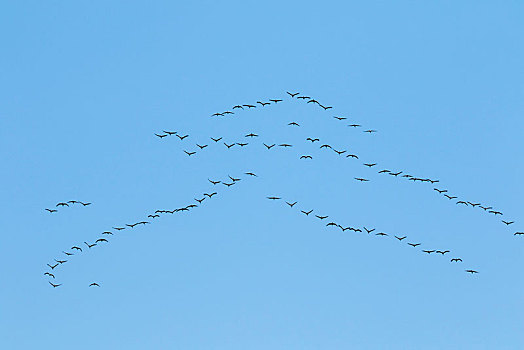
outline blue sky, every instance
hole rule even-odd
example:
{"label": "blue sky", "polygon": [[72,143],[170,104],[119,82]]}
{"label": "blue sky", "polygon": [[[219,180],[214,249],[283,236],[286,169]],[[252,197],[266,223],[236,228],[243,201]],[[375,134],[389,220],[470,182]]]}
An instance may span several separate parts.
{"label": "blue sky", "polygon": [[[0,247],[3,286],[0,290],[0,345],[7,349],[125,348],[131,349],[523,349],[523,240],[512,233],[522,230],[523,167],[523,4],[513,1],[365,2],[156,2],[118,1],[102,2],[28,1],[1,4],[0,23],[3,53],[0,57],[0,140],[3,243]],[[436,186],[462,199],[494,207],[505,214],[500,218],[481,209],[458,205],[432,190]],[[218,194],[190,211],[148,219],[155,210],[180,208],[215,190]],[[212,119],[212,113],[276,98],[283,102]],[[382,168],[441,181],[433,185],[376,173]],[[328,219],[346,226],[376,228],[372,235],[326,227]],[[290,98],[285,91],[299,92],[334,108],[325,111],[314,104]],[[52,214],[44,210],[69,199],[93,203],[89,206],[72,205]],[[322,142],[358,155],[358,161],[319,147]],[[182,141],[174,136],[159,139],[153,134],[170,129],[190,136]],[[111,228],[146,219],[153,223],[117,232]],[[222,137],[225,142],[249,142],[248,146],[229,149],[209,137]],[[227,180],[229,176],[242,178],[234,186],[212,185],[208,179]],[[106,229],[115,234],[89,250],[83,242],[94,242]],[[56,280],[42,275],[55,260],[69,260],[53,270]],[[267,150],[261,143],[292,143],[293,147]],[[196,143],[210,145],[189,158],[183,151],[197,150]],[[422,253],[421,249],[451,250],[447,255]],[[64,256],[74,244],[84,248],[73,256]],[[449,263],[450,257],[462,257],[463,263]],[[319,137],[320,143],[307,142],[306,137]],[[299,201],[292,209],[282,201]],[[469,268],[480,271],[476,276],[465,273]],[[379,164],[371,169],[361,165],[367,162]],[[371,135],[361,131],[369,128],[379,131]],[[283,197],[278,201],[268,201],[267,196]],[[401,243],[391,236],[408,236]],[[49,280],[63,285],[52,289]],[[423,244],[415,249],[406,241]],[[500,219],[516,222],[507,227]],[[243,137],[253,131],[259,138]],[[299,212],[314,209],[309,217]],[[307,153],[313,160],[298,159]],[[321,221],[312,215],[330,216]],[[333,115],[349,118],[338,122]],[[300,127],[286,125],[294,120]]]}

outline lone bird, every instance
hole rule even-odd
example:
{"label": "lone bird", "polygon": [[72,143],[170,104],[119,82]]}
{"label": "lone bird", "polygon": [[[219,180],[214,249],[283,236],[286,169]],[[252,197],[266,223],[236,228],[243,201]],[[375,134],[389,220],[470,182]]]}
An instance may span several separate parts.
{"label": "lone bird", "polygon": [[310,155],[303,155],[299,158],[302,159],[312,159],[312,156]]}
{"label": "lone bird", "polygon": [[94,282],[90,284],[89,287],[94,286],[100,287],[100,285],[98,283]]}

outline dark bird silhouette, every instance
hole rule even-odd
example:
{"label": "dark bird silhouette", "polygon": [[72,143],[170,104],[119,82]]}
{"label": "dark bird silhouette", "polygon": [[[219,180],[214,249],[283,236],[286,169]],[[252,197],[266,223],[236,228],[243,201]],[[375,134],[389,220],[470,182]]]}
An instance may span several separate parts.
{"label": "dark bird silhouette", "polygon": [[297,99],[309,99],[312,97],[306,96],[298,96]]}
{"label": "dark bird silhouette", "polygon": [[320,148],[320,149],[324,148],[328,148],[332,149],[332,146],[328,145],[329,144],[323,144],[325,145],[321,145]]}
{"label": "dark bird silhouette", "polygon": [[211,137],[211,138],[214,142],[218,142],[223,139],[221,138],[223,137],[217,138],[215,138]]}
{"label": "dark bird silhouette", "polygon": [[47,275],[53,278],[55,278],[54,274],[47,272],[45,272],[44,275]]}
{"label": "dark bird silhouette", "polygon": [[320,104],[319,105],[325,110],[327,110],[333,108],[332,106],[324,106]]}
{"label": "dark bird silhouette", "polygon": [[181,140],[183,140],[189,136],[190,135],[184,135],[182,136],[177,134],[176,136]]}
{"label": "dark bird silhouette", "polygon": [[109,241],[103,238],[100,238],[96,240],[95,243],[103,242],[107,242]]}
{"label": "dark bird silhouette", "polygon": [[510,222],[502,220],[503,223],[507,225],[513,224],[515,222],[513,221],[508,221]]}
{"label": "dark bird silhouette", "polygon": [[359,157],[357,155],[353,154],[349,154],[345,156],[347,157],[345,158],[351,158],[349,157],[354,158],[358,159]]}
{"label": "dark bird silhouette", "polygon": [[368,179],[360,178],[354,178],[357,180],[362,182],[366,181],[370,181]]}
{"label": "dark bird silhouette", "polygon": [[171,136],[172,135],[173,135],[177,134],[176,130],[175,132],[171,131],[167,131],[163,130],[163,132]]}
{"label": "dark bird silhouette", "polygon": [[305,211],[301,210],[301,212],[305,214],[307,217],[311,212],[312,214],[313,210],[307,211]]}
{"label": "dark bird silhouette", "polygon": [[470,270],[464,270],[467,272],[473,274],[478,273],[478,271],[469,269]]}
{"label": "dark bird silhouette", "polygon": [[490,210],[489,213],[493,213],[495,215],[503,215],[503,213],[499,211],[496,211]]}
{"label": "dark bird silhouette", "polygon": [[261,104],[262,108],[263,107],[267,105],[270,105],[270,102],[267,102],[265,103],[261,101],[257,101],[257,103]]}
{"label": "dark bird silhouette", "polygon": [[321,220],[323,220],[327,218],[328,218],[328,216],[324,216],[314,215]]}
{"label": "dark bird silhouette", "polygon": [[379,174],[382,173],[389,173],[390,171],[391,170],[384,169],[378,172]]}
{"label": "dark bird silhouette", "polygon": [[272,197],[267,197],[267,199],[274,200],[278,200],[282,198],[278,197],[270,196]]}
{"label": "dark bird silhouette", "polygon": [[81,203],[75,200],[71,200],[66,203],[74,204],[79,203]]}
{"label": "dark bird silhouette", "polygon": [[58,263],[54,265],[47,264],[47,266],[49,266],[52,270],[58,266],[60,264]]}
{"label": "dark bird silhouette", "polygon": [[288,144],[280,144],[277,146],[284,147],[292,147],[292,145]]}
{"label": "dark bird silhouette", "polygon": [[406,238],[407,238],[407,236],[399,237],[395,235],[394,237],[400,241],[401,241]]}
{"label": "dark bird silhouette", "polygon": [[112,228],[118,231],[123,230],[126,228],[124,227],[114,227]]}
{"label": "dark bird silhouette", "polygon": [[246,146],[247,145],[249,144],[247,143],[235,143],[238,145],[242,147]]}
{"label": "dark bird silhouette", "polygon": [[68,204],[64,202],[61,202],[57,204],[56,207],[63,206],[70,206]]}
{"label": "dark bird silhouette", "polygon": [[152,215],[148,215],[149,218],[157,218],[161,216],[159,215],[156,214]]}
{"label": "dark bird silhouette", "polygon": [[297,123],[295,122],[292,122],[288,123],[288,126],[301,126]]}
{"label": "dark bird silhouette", "polygon": [[251,172],[247,172],[244,174],[252,176],[257,177],[257,175]]}
{"label": "dark bird silhouette", "polygon": [[55,209],[50,209],[46,208],[45,210],[51,213],[57,212],[57,210]]}
{"label": "dark bird silhouette", "polygon": [[205,148],[209,146],[207,144],[203,145],[196,144],[200,149],[204,149]]}
{"label": "dark bird silhouette", "polygon": [[155,133],[156,136],[160,138],[163,138],[169,136],[166,134],[162,134],[162,135]]}
{"label": "dark bird silhouette", "polygon": [[184,151],[188,156],[192,156],[190,155],[196,154],[196,152],[189,152],[185,150]]}
{"label": "dark bird silhouette", "polygon": [[413,243],[406,243],[409,245],[413,247],[416,247],[422,244],[419,243],[415,243],[417,244]]}
{"label": "dark bird silhouette", "polygon": [[96,243],[91,244],[91,245],[86,242],[83,242],[89,247],[87,248],[91,248],[97,245]]}
{"label": "dark bird silhouette", "polygon": [[424,252],[430,254],[436,251],[434,250],[421,250]]}
{"label": "dark bird silhouette", "polygon": [[514,235],[524,235],[524,232],[515,232]]}
{"label": "dark bird silhouette", "polygon": [[54,284],[50,282],[48,283],[51,284],[53,287],[54,288],[61,286],[63,284]]}
{"label": "dark bird silhouette", "polygon": [[314,138],[314,139],[309,137],[305,140],[310,141],[313,143],[319,141],[321,140],[318,138]]}
{"label": "dark bird silhouette", "polygon": [[447,195],[443,195],[446,197],[451,200],[454,199],[458,198],[459,197]]}
{"label": "dark bird silhouette", "polygon": [[237,182],[241,180],[240,178],[234,178],[228,175],[228,176],[233,182]]}
{"label": "dark bird silhouette", "polygon": [[481,208],[486,211],[486,210],[493,209],[492,207],[486,207],[480,206],[480,208]]}
{"label": "dark bird silhouette", "polygon": [[285,92],[292,97],[292,98],[299,94],[299,92],[295,93]]}
{"label": "dark bird silhouette", "polygon": [[[102,233],[102,234],[111,235],[113,235],[113,233],[109,231],[105,231],[103,232]],[[150,214],[149,216],[151,216]]]}
{"label": "dark bird silhouette", "polygon": [[275,103],[275,104],[284,100],[280,99],[270,99],[268,100]]}
{"label": "dark bird silhouette", "polygon": [[370,167],[372,167],[378,164],[374,163],[364,163],[363,165]]}
{"label": "dark bird silhouette", "polygon": [[347,126],[354,127],[361,127],[361,125],[357,124],[352,124]]}
{"label": "dark bird silhouette", "polygon": [[250,105],[246,104],[242,106],[250,108],[256,108],[256,106],[254,105]]}
{"label": "dark bird silhouette", "polygon": [[81,251],[83,250],[79,247],[75,246],[74,246],[70,248],[73,249]]}
{"label": "dark bird silhouette", "polygon": [[463,204],[467,206],[468,206],[467,202],[463,201],[459,201],[455,203],[458,204]]}
{"label": "dark bird silhouette", "polygon": [[210,194],[205,193],[202,195],[204,195],[210,198],[218,193],[216,192],[214,192]]}
{"label": "dark bird silhouette", "polygon": [[365,231],[369,234],[374,231],[376,230],[374,229],[368,229],[365,227],[363,227]]}
{"label": "dark bird silhouette", "polygon": [[335,149],[332,150],[339,155],[340,155],[346,152],[346,150],[339,151]]}
{"label": "dark bird silhouette", "polygon": [[263,143],[264,145],[268,150],[275,146],[275,144],[270,145],[264,144],[266,143]]}
{"label": "dark bird silhouette", "polygon": [[98,283],[94,282],[90,284],[89,287],[94,286],[100,287],[100,285]]}
{"label": "dark bird silhouette", "polygon": [[390,172],[389,175],[396,176],[397,176],[403,172],[401,171],[400,171],[396,173]]}
{"label": "dark bird silhouette", "polygon": [[69,252],[63,251],[62,251],[65,255],[70,256],[71,256],[75,254]]}
{"label": "dark bird silhouette", "polygon": [[464,261],[460,258],[453,258],[449,261],[454,262],[461,262]]}
{"label": "dark bird silhouette", "polygon": [[439,190],[438,188],[434,188],[434,190],[441,194],[447,192],[449,191],[445,189],[446,190]]}
{"label": "dark bird silhouette", "polygon": [[310,99],[307,103],[315,103],[319,104],[319,102],[318,101],[314,99]]}
{"label": "dark bird silhouette", "polygon": [[312,156],[310,155],[303,155],[299,158],[302,159],[312,159]]}
{"label": "dark bird silhouette", "polygon": [[212,114],[212,116],[223,116],[223,113],[217,113],[219,112]]}
{"label": "dark bird silhouette", "polygon": [[133,223],[135,224],[126,224],[126,226],[133,228],[137,225],[139,224],[137,223]]}
{"label": "dark bird silhouette", "polygon": [[340,121],[342,120],[346,120],[347,118],[346,117],[342,117],[334,116],[334,118]]}
{"label": "dark bird silhouette", "polygon": [[56,262],[60,264],[66,263],[68,261],[66,260],[56,260],[55,258],[55,262]]}
{"label": "dark bird silhouette", "polygon": [[229,149],[235,145],[237,143],[235,143],[228,145],[228,144],[224,142],[224,145]]}
{"label": "dark bird silhouette", "polygon": [[245,135],[245,137],[258,137],[259,135],[252,133]]}
{"label": "dark bird silhouette", "polygon": [[205,200],[205,197],[201,198],[203,199],[199,199],[195,198],[195,202],[196,200],[199,204],[203,203],[201,202]]}
{"label": "dark bird silhouette", "polygon": [[230,111],[227,111],[223,112],[223,114],[233,114],[235,113]]}
{"label": "dark bird silhouette", "polygon": [[443,250],[445,251],[440,250],[436,250],[436,253],[441,253],[439,254],[446,255],[444,254],[451,252],[448,250]]}
{"label": "dark bird silhouette", "polygon": [[467,203],[471,205],[473,207],[479,206],[481,204],[479,203],[473,203],[468,201]]}
{"label": "dark bird silhouette", "polygon": [[338,226],[336,227],[340,226],[334,222],[328,222],[330,223],[326,224],[326,226]]}
{"label": "dark bird silhouette", "polygon": [[222,184],[228,187],[229,187],[235,184],[235,182],[230,183],[222,182]]}
{"label": "dark bird silhouette", "polygon": [[238,109],[236,108],[244,109],[243,106],[240,105],[236,105],[231,108],[233,109]]}
{"label": "dark bird silhouette", "polygon": [[214,181],[209,179],[207,180],[213,184],[214,185],[216,185],[222,182],[220,181]]}
{"label": "dark bird silhouette", "polygon": [[370,130],[366,130],[363,132],[370,133],[374,133],[378,131],[376,130],[368,129]]}
{"label": "dark bird silhouette", "polygon": [[286,201],[286,205],[287,204],[291,207],[292,207],[296,204],[298,203],[296,201],[292,203],[290,203]]}
{"label": "dark bird silhouette", "polygon": [[388,234],[382,232],[378,232],[377,234],[376,232],[376,235],[381,236],[388,236]]}
{"label": "dark bird silhouette", "polygon": [[84,206],[88,206],[92,204],[91,202],[83,203],[85,202],[78,202]]}

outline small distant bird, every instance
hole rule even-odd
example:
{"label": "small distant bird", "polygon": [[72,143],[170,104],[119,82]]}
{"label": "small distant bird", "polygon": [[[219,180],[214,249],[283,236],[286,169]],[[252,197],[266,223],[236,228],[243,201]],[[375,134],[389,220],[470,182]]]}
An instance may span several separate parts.
{"label": "small distant bird", "polygon": [[374,231],[376,230],[374,229],[368,229],[365,227],[363,227],[365,231],[369,234]]}
{"label": "small distant bird", "polygon": [[68,261],[66,260],[56,260],[55,258],[55,262],[56,262],[60,264],[66,263]]}
{"label": "small distant bird", "polygon": [[376,235],[381,236],[387,236],[389,235],[383,232],[379,232],[377,233],[376,234]]}
{"label": "small distant bird", "polygon": [[88,206],[92,204],[91,202],[83,203],[85,202],[78,202],[84,206]]}
{"label": "small distant bird", "polygon": [[514,235],[524,235],[524,232],[515,232]]}
{"label": "small distant bird", "polygon": [[307,103],[315,103],[319,104],[319,102],[318,101],[314,99],[310,99]]}
{"label": "small distant bird", "polygon": [[292,97],[292,98],[299,94],[299,92],[295,93],[285,92]]}
{"label": "small distant bird", "polygon": [[370,130],[366,130],[363,132],[370,133],[374,133],[378,131],[376,130],[368,129]]}
{"label": "small distant bird", "polygon": [[177,134],[176,136],[181,140],[183,140],[189,136],[190,135],[184,135],[182,136]]}
{"label": "small distant bird", "polygon": [[112,228],[118,231],[123,230],[126,228],[124,227],[114,227]]}
{"label": "small distant bird", "polygon": [[94,282],[90,284],[89,287],[94,286],[100,287],[100,285],[98,283]]}
{"label": "small distant bird", "polygon": [[305,214],[307,217],[311,212],[312,214],[313,210],[307,211],[305,211],[301,210],[301,212]]}
{"label": "small distant bird", "polygon": [[54,274],[47,272],[45,272],[44,275],[47,275],[53,278],[55,278]]}
{"label": "small distant bird", "polygon": [[97,245],[96,243],[90,244],[87,243],[87,242],[83,242],[89,247],[87,248],[91,248]]}
{"label": "small distant bird", "polygon": [[228,175],[228,176],[233,182],[237,182],[241,180],[240,178],[234,178]]}
{"label": "small distant bird", "polygon": [[261,104],[262,108],[263,107],[267,105],[270,105],[270,102],[267,102],[265,103],[261,101],[257,101],[257,103]]}
{"label": "small distant bird", "polygon": [[370,181],[368,179],[360,178],[353,178],[355,179],[362,182],[366,181]]}
{"label": "small distant bird", "polygon": [[228,187],[229,187],[235,184],[235,182],[230,183],[222,182],[222,184]]}
{"label": "small distant bird", "polygon": [[251,108],[256,108],[256,106],[254,105],[245,104],[242,106],[246,107]]}
{"label": "small distant bird", "polygon": [[391,170],[384,169],[378,172],[379,174],[382,173],[389,173],[390,171]]}
{"label": "small distant bird", "polygon": [[214,181],[209,179],[207,180],[213,184],[214,185],[216,185],[222,182],[220,181]]}
{"label": "small distant bird", "polygon": [[297,99],[311,99],[311,97],[307,96],[298,96]]}
{"label": "small distant bird", "polygon": [[81,251],[83,250],[79,247],[75,246],[74,246],[70,248],[73,249]]}
{"label": "small distant bird", "polygon": [[441,194],[447,192],[449,191],[445,189],[443,190],[441,190],[437,188],[434,188],[434,190]]}
{"label": "small distant bird", "polygon": [[214,192],[210,194],[206,193],[202,194],[210,198],[218,193],[216,192]]}
{"label": "small distant bird", "polygon": [[361,125],[357,124],[351,124],[347,126],[354,127],[361,127]]}
{"label": "small distant bird", "polygon": [[328,222],[330,223],[326,224],[326,226],[338,226],[336,227],[340,226],[334,222]]}
{"label": "small distant bird", "polygon": [[363,165],[370,167],[372,167],[378,164],[376,163],[364,163]]}
{"label": "small distant bird", "polygon": [[103,242],[107,242],[109,241],[103,238],[100,238],[96,240],[95,243]]}
{"label": "small distant bird", "polygon": [[464,261],[460,258],[453,258],[449,261],[454,262],[461,262]]}
{"label": "small distant bird", "polygon": [[312,156],[310,155],[303,155],[299,158],[302,159],[312,159]]}
{"label": "small distant bird", "polygon": [[469,269],[470,270],[464,270],[467,272],[472,274],[477,273],[478,273],[478,271]]}
{"label": "small distant bird", "polygon": [[270,99],[268,100],[275,103],[275,104],[284,100],[280,99]]}
{"label": "small distant bird", "polygon": [[166,134],[162,134],[162,135],[155,133],[156,136],[160,138],[163,138],[169,136]]}
{"label": "small distant bird", "polygon": [[295,122],[292,122],[288,123],[288,126],[301,126],[297,123]]}
{"label": "small distant bird", "polygon": [[319,105],[325,110],[327,110],[333,108],[332,106],[324,106],[320,104]]}
{"label": "small distant bird", "polygon": [[406,243],[409,245],[413,247],[416,247],[422,244],[419,243]]}
{"label": "small distant bird", "polygon": [[64,202],[61,202],[57,204],[56,207],[63,206],[70,206],[68,204]]}
{"label": "small distant bird", "polygon": [[270,145],[264,144],[266,143],[263,143],[264,145],[268,150],[275,146],[275,144]]}
{"label": "small distant bird", "polygon": [[247,143],[235,143],[238,145],[242,147],[246,146],[247,145],[249,144]]}
{"label": "small distant bird", "polygon": [[323,148],[328,148],[332,149],[332,146],[328,145],[329,144],[325,144],[320,146],[321,150]]}
{"label": "small distant bird", "polygon": [[395,177],[402,173],[402,171],[400,171],[396,173],[390,172],[389,175],[395,176]]}
{"label": "small distant bird", "polygon": [[503,213],[499,211],[496,211],[490,210],[489,213],[493,213],[495,215],[503,215]]}
{"label": "small distant bird", "polygon": [[280,144],[277,146],[284,147],[292,147],[292,145],[290,144]]}
{"label": "small distant bird", "polygon": [[233,109],[238,109],[236,108],[244,109],[243,106],[240,105],[236,105],[231,108]]}
{"label": "small distant bird", "polygon": [[278,197],[270,196],[272,197],[267,197],[267,199],[274,200],[278,200],[282,198]]}
{"label": "small distant bird", "polygon": [[458,198],[459,197],[447,195],[443,195],[446,197],[451,200],[454,199]]}
{"label": "small distant bird", "polygon": [[351,158],[349,157],[354,158],[358,159],[359,157],[356,155],[352,154],[348,154],[347,156],[346,154],[346,158]]}
{"label": "small distant bird", "polygon": [[156,214],[152,215],[148,215],[149,218],[157,218],[161,216],[157,214]]}
{"label": "small distant bird", "polygon": [[257,177],[257,175],[251,172],[247,172],[244,174],[252,176]]}
{"label": "small distant bird", "polygon": [[332,150],[339,155],[340,155],[346,152],[346,150],[339,151],[335,149]]}
{"label": "small distant bird", "polygon": [[407,236],[399,237],[395,235],[394,237],[400,241],[401,241],[406,238],[407,238]]}
{"label": "small distant bird", "polygon": [[493,209],[493,207],[486,207],[480,206],[480,208],[481,208],[486,211],[486,210]]}
{"label": "small distant bird", "polygon": [[205,148],[209,146],[207,144],[203,145],[196,144],[200,149],[204,149]]}
{"label": "small distant bird", "polygon": [[55,209],[50,209],[46,208],[45,210],[51,213],[57,212],[57,210]]}
{"label": "small distant bird", "polygon": [[212,114],[212,116],[223,116],[223,113],[217,113],[219,112]]}
{"label": "small distant bird", "polygon": [[237,143],[229,144],[228,146],[228,144],[224,142],[224,145],[229,149],[235,145]]}
{"label": "small distant bird", "polygon": [[467,202],[463,201],[459,201],[455,203],[458,204],[463,204],[467,206],[468,206]]}
{"label": "small distant bird", "polygon": [[441,253],[439,254],[446,255],[444,254],[451,252],[448,250],[440,251],[442,250],[436,250],[436,253]]}
{"label": "small distant bird", "polygon": [[245,137],[258,137],[259,135],[252,133],[245,135]]}
{"label": "small distant bird", "polygon": [[52,270],[58,266],[60,264],[58,263],[54,265],[47,264],[47,266],[49,266]]}
{"label": "small distant bird", "polygon": [[513,224],[515,222],[513,221],[508,221],[510,222],[502,220],[503,223],[507,225]]}
{"label": "small distant bird", "polygon": [[173,135],[177,134],[176,130],[175,132],[171,131],[167,131],[163,130],[163,132],[169,135]]}
{"label": "small distant bird", "polygon": [[436,251],[434,250],[421,250],[424,252],[430,254]]}
{"label": "small distant bird", "polygon": [[54,284],[50,282],[48,283],[51,284],[53,287],[54,288],[61,286],[63,284]]}
{"label": "small distant bird", "polygon": [[293,207],[296,203],[297,205],[297,201],[296,201],[292,203],[290,203],[286,201],[286,205],[287,204],[291,207]]}
{"label": "small distant bird", "polygon": [[201,202],[205,200],[205,197],[204,197],[201,199],[195,198],[195,202],[196,200],[199,204],[203,203]]}
{"label": "small distant bird", "polygon": [[319,141],[321,140],[318,138],[314,138],[314,139],[309,137],[305,140],[310,141],[313,143]]}
{"label": "small distant bird", "polygon": [[340,117],[334,116],[334,118],[341,121],[341,120],[345,120],[348,118],[344,117]]}
{"label": "small distant bird", "polygon": [[471,205],[473,207],[479,206],[481,204],[479,203],[473,203],[468,201],[467,203]]}
{"label": "small distant bird", "polygon": [[223,137],[217,138],[215,138],[211,137],[211,138],[214,142],[218,142],[223,139],[221,138]]}
{"label": "small distant bird", "polygon": [[328,218],[328,216],[324,216],[314,215],[321,220],[323,220],[327,218]]}
{"label": "small distant bird", "polygon": [[74,204],[79,203],[81,203],[75,200],[71,200],[66,203],[69,203]]}
{"label": "small distant bird", "polygon": [[184,152],[185,153],[189,156],[196,154],[196,152],[195,151],[191,152],[186,151],[185,149]]}
{"label": "small distant bird", "polygon": [[65,255],[70,256],[71,256],[75,254],[69,252],[63,251],[62,251]]}

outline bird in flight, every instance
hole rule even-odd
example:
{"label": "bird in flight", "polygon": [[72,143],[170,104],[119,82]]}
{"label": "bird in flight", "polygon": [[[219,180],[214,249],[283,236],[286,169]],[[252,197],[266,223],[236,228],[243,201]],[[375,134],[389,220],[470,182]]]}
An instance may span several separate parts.
{"label": "bird in flight", "polygon": [[209,146],[206,144],[207,145],[202,145],[196,144],[200,149],[203,149]]}
{"label": "bird in flight", "polygon": [[299,158],[302,159],[312,159],[312,156],[310,155],[303,155]]}
{"label": "bird in flight", "polygon": [[309,99],[312,97],[306,96],[298,96],[297,99]]}
{"label": "bird in flight", "polygon": [[348,119],[346,117],[342,117],[334,116],[334,118],[341,121],[342,120]]}
{"label": "bird in flight", "polygon": [[229,149],[235,145],[237,143],[235,143],[228,145],[228,144],[224,142],[224,145]]}
{"label": "bird in flight", "polygon": [[502,220],[503,223],[507,225],[513,224],[515,222],[513,221],[508,221],[510,222]]}
{"label": "bird in flight", "polygon": [[235,143],[238,145],[242,147],[246,146],[247,145],[249,144],[247,143]]}
{"label": "bird in flight", "polygon": [[449,261],[454,262],[461,262],[464,261],[460,258],[453,258]]}
{"label": "bird in flight", "polygon": [[332,150],[339,155],[340,155],[346,152],[346,150],[339,151],[335,149]]}
{"label": "bird in flight", "polygon": [[214,192],[210,194],[205,193],[202,195],[204,195],[210,198],[218,193],[216,192]]}
{"label": "bird in flight", "polygon": [[50,209],[46,208],[45,210],[51,213],[57,212],[57,210],[55,209]]}
{"label": "bird in flight", "polygon": [[363,227],[365,231],[369,234],[374,231],[376,230],[374,229],[368,229],[365,227]]}
{"label": "bird in flight", "polygon": [[256,106],[254,105],[244,104],[246,105],[242,105],[245,107],[252,108],[256,108]]}
{"label": "bird in flight", "polygon": [[103,238],[100,238],[96,240],[95,243],[102,242],[107,242],[109,241]]}
{"label": "bird in flight", "polygon": [[83,203],[85,202],[78,202],[84,206],[88,206],[92,204],[91,202]]}
{"label": "bird in flight", "polygon": [[275,103],[275,104],[284,100],[280,99],[270,99],[268,100]]}
{"label": "bird in flight", "polygon": [[268,150],[275,146],[275,144],[269,145],[268,145],[264,143],[263,144]]}
{"label": "bird in flight", "polygon": [[252,176],[257,177],[257,175],[251,172],[247,172],[244,174]]}
{"label": "bird in flight", "polygon": [[499,211],[496,211],[490,210],[489,213],[493,213],[495,215],[503,215],[503,213]]}
{"label": "bird in flight", "polygon": [[298,203],[296,201],[292,203],[290,203],[286,201],[286,205],[287,204],[291,207],[292,207],[296,204]]}
{"label": "bird in flight", "polygon": [[54,274],[47,272],[45,272],[44,275],[47,275],[53,278],[55,278]]}
{"label": "bird in flight", "polygon": [[424,252],[430,254],[436,251],[434,250],[421,250]]}
{"label": "bird in flight", "polygon": [[114,227],[112,228],[118,231],[123,230],[126,228],[124,227]]}
{"label": "bird in flight", "polygon": [[314,215],[321,220],[323,220],[327,218],[328,218],[328,216],[324,216]]}
{"label": "bird in flight", "polygon": [[245,135],[245,137],[258,137],[259,135],[252,133]]}
{"label": "bird in flight", "polygon": [[378,172],[379,174],[382,173],[389,173],[390,171],[391,170],[384,169]]}
{"label": "bird in flight", "polygon": [[236,108],[244,109],[243,106],[240,105],[236,105],[231,108],[233,109],[238,109]]}
{"label": "bird in flight", "polygon": [[289,125],[287,126],[301,126],[296,122],[291,122],[287,124]]}
{"label": "bird in flight", "polygon": [[220,181],[214,181],[209,179],[207,180],[213,184],[214,185],[216,185],[222,182]]}
{"label": "bird in flight", "polygon": [[312,214],[313,210],[307,211],[305,211],[301,210],[301,212],[305,214],[307,217],[311,212]]}
{"label": "bird in flight", "polygon": [[352,124],[347,126],[354,127],[361,127],[361,125],[357,124]]}
{"label": "bird in flight", "polygon": [[317,138],[314,138],[314,139],[309,137],[305,140],[310,141],[313,143],[321,140]]}
{"label": "bird in flight", "polygon": [[327,144],[323,144],[325,145],[321,145],[320,148],[320,149],[325,148],[331,148],[332,150],[332,146],[331,146]]}
{"label": "bird in flight", "polygon": [[440,250],[436,250],[436,253],[439,253],[443,255],[450,252],[449,250],[442,251]]}
{"label": "bird in flight", "polygon": [[394,237],[400,241],[401,241],[406,238],[407,238],[407,236],[399,237],[395,235]]}
{"label": "bird in flight", "polygon": [[60,264],[58,263],[54,265],[47,264],[47,266],[49,266],[52,270],[58,266]]}
{"label": "bird in flight", "polygon": [[355,179],[362,182],[366,181],[370,181],[368,179],[360,178],[353,178]]}
{"label": "bird in flight", "polygon": [[390,172],[389,175],[396,176],[397,176],[403,172],[401,171],[400,171],[396,173]]}
{"label": "bird in flight", "polygon": [[446,197],[451,200],[454,199],[458,198],[456,196],[444,195]]}
{"label": "bird in flight", "polygon": [[273,200],[277,200],[282,199],[280,197],[270,196],[272,197],[267,197],[267,199]]}
{"label": "bird in flight", "polygon": [[70,206],[68,204],[64,202],[61,202],[57,204],[56,207],[63,206]]}
{"label": "bird in flight", "polygon": [[70,248],[73,249],[81,251],[83,250],[81,248],[77,246],[74,246]]}
{"label": "bird in flight", "polygon": [[467,272],[472,274],[477,273],[478,273],[478,271],[469,269],[470,270],[464,270]]}
{"label": "bird in flight", "polygon": [[376,130],[368,129],[370,130],[366,130],[363,132],[370,133],[374,133],[378,131]]}
{"label": "bird in flight", "polygon": [[422,244],[419,243],[406,243],[409,245],[413,247],[416,247]]}
{"label": "bird in flight", "polygon": [[223,137],[217,138],[215,138],[211,137],[211,138],[214,142],[218,142],[223,139],[221,138]]}
{"label": "bird in flight", "polygon": [[524,235],[524,232],[515,232],[514,235]]}
{"label": "bird in flight", "polygon": [[196,153],[194,150],[193,152],[189,152],[185,150],[183,151],[189,156],[196,154]]}
{"label": "bird in flight", "polygon": [[354,158],[358,159],[359,157],[356,155],[352,154],[348,154],[347,156],[346,154],[346,158],[351,158],[349,157]]}
{"label": "bird in flight", "polygon": [[62,264],[67,262],[67,260],[56,260],[55,258],[55,262],[59,263],[57,264]]}
{"label": "bird in flight", "polygon": [[265,103],[261,101],[257,101],[257,103],[261,104],[262,108],[263,107],[267,105],[270,105],[270,102],[267,102]]}
{"label": "bird in flight", "polygon": [[98,283],[94,282],[90,284],[89,287],[94,286],[100,287],[100,285]]}
{"label": "bird in flight", "polygon": [[91,244],[91,245],[86,242],[83,242],[89,247],[87,248],[91,248],[97,245],[96,243]]}
{"label": "bird in flight", "polygon": [[378,164],[376,163],[364,163],[363,165],[370,167],[372,167]]}
{"label": "bird in flight", "polygon": [[205,199],[205,197],[201,198],[203,199],[194,198],[196,202],[197,201],[200,205]]}
{"label": "bird in flight", "polygon": [[445,189],[443,190],[441,190],[437,188],[434,188],[434,190],[441,194],[447,192],[449,191]]}
{"label": "bird in flight", "polygon": [[222,184],[228,187],[229,187],[235,184],[235,182],[230,183],[222,182]]}
{"label": "bird in flight", "polygon": [[163,135],[155,133],[156,136],[160,138],[163,138],[168,136],[168,134],[161,134]]}
{"label": "bird in flight", "polygon": [[177,134],[176,136],[181,140],[183,140],[189,136],[190,135],[186,135],[182,136]]}
{"label": "bird in flight", "polygon": [[70,256],[71,256],[75,254],[69,252],[63,251],[62,251],[65,255]]}
{"label": "bird in flight", "polygon": [[467,202],[463,201],[459,201],[455,203],[458,204],[463,204],[467,206],[468,206]]}
{"label": "bird in flight", "polygon": [[292,98],[299,94],[299,92],[295,93],[285,92],[292,97]]}
{"label": "bird in flight", "polygon": [[288,144],[280,144],[277,146],[284,147],[292,147],[292,145]]}
{"label": "bird in flight", "polygon": [[376,235],[381,236],[387,236],[389,235],[383,232],[379,232],[377,233],[376,234]]}
{"label": "bird in flight", "polygon": [[55,288],[60,286],[63,284],[54,284],[50,282],[48,283],[51,284],[53,288]]}
{"label": "bird in flight", "polygon": [[320,104],[319,105],[325,110],[327,110],[333,108],[332,106],[324,106]]}

